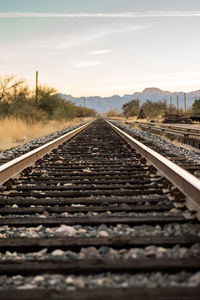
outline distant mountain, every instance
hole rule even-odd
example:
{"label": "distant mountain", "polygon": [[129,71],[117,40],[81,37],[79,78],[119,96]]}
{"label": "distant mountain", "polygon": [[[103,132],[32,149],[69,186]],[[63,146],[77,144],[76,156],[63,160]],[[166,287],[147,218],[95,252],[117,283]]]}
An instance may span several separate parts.
{"label": "distant mountain", "polygon": [[[166,100],[169,106],[170,100],[170,95],[172,98],[172,102],[176,107],[177,98],[177,94],[179,98],[179,107],[182,108],[184,107],[184,92],[175,92],[171,93],[168,91],[163,91],[157,88],[146,88],[141,92],[137,92],[131,95],[123,95],[125,96],[114,95],[110,97],[91,96],[86,98],[86,107],[93,109],[100,114],[104,114],[111,109],[121,112],[122,110],[122,105],[134,99],[140,99],[140,104],[144,103],[147,99],[155,102],[160,101]],[[191,107],[196,97],[200,99],[200,90],[186,93],[187,107]],[[70,95],[62,94],[58,94],[63,98],[72,102],[79,106],[83,106],[83,97],[77,98]]]}

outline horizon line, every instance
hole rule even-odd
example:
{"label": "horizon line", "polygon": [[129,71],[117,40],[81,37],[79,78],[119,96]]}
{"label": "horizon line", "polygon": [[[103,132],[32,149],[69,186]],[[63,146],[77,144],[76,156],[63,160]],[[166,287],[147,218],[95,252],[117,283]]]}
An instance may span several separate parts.
{"label": "horizon line", "polygon": [[[171,91],[158,88],[154,88],[156,87],[152,88],[143,88],[142,91],[136,91],[132,93],[134,94],[129,93],[124,93],[120,95],[120,93],[118,94],[111,94],[109,97],[108,95],[104,96],[97,95],[97,94],[93,96],[92,95],[84,96],[74,96],[71,94],[70,94],[63,92],[59,92],[58,90],[58,94],[60,94],[66,96],[70,96],[74,98],[84,98],[82,97],[89,98],[99,97],[102,98],[108,98],[116,96],[122,97],[127,96],[133,96],[135,94],[140,93],[140,94],[145,92],[144,91],[147,89],[157,89],[161,91],[162,92],[166,92],[170,94],[177,94],[182,93],[187,95],[188,94],[196,92],[200,92],[200,89],[194,90],[188,91],[190,92],[178,91]],[[166,97],[169,96],[171,95],[166,95]]]}

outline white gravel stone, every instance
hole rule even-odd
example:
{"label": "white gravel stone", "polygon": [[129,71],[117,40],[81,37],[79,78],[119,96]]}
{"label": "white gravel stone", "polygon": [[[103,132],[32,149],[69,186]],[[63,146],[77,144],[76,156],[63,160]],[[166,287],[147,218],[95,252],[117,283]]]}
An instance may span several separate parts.
{"label": "white gravel stone", "polygon": [[18,208],[18,205],[17,204],[13,204],[12,207],[13,208]]}
{"label": "white gravel stone", "polygon": [[57,249],[55,250],[51,253],[53,256],[62,256],[64,253],[65,252],[59,249]]}
{"label": "white gravel stone", "polygon": [[49,228],[46,228],[45,232],[49,234],[54,234],[54,231]]}
{"label": "white gravel stone", "polygon": [[61,213],[60,216],[63,217],[69,217],[71,215],[67,212],[63,212],[65,213]]}
{"label": "white gravel stone", "polygon": [[21,236],[19,237],[26,237],[26,235],[27,234],[23,233],[18,234]]}
{"label": "white gravel stone", "polygon": [[68,276],[65,280],[66,283],[69,284],[73,284],[74,283],[74,279],[70,276]]}
{"label": "white gravel stone", "polygon": [[167,252],[166,248],[160,247],[158,247],[156,252],[158,256],[162,256],[163,254]]}
{"label": "white gravel stone", "polygon": [[73,183],[66,183],[62,186],[66,186],[64,187],[69,186],[73,186]]}
{"label": "white gravel stone", "polygon": [[86,173],[91,173],[93,172],[89,169],[83,169],[83,172]]}
{"label": "white gravel stone", "polygon": [[77,287],[82,288],[85,286],[85,281],[83,277],[82,276],[78,276],[80,277],[76,278],[74,282],[77,286]]}
{"label": "white gravel stone", "polygon": [[70,236],[76,235],[77,231],[76,229],[70,226],[64,225],[65,224],[61,225],[57,230],[56,228],[56,233]]}
{"label": "white gravel stone", "polygon": [[44,277],[39,275],[37,276],[33,279],[33,282],[42,282],[44,279]]}
{"label": "white gravel stone", "polygon": [[197,272],[197,273],[193,275],[190,279],[190,282],[193,283],[194,287],[195,286],[200,284],[200,272]]}
{"label": "white gravel stone", "polygon": [[34,289],[35,287],[35,285],[31,284],[26,284],[22,286],[20,286],[17,288],[21,290],[22,289]]}
{"label": "white gravel stone", "polygon": [[110,235],[105,231],[99,231],[97,235],[99,237],[107,237]]}

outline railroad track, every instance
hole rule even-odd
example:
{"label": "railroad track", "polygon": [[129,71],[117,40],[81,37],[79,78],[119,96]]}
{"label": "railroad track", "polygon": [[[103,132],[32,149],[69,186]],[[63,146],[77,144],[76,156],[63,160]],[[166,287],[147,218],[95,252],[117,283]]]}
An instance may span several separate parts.
{"label": "railroad track", "polygon": [[200,129],[184,127],[179,126],[162,124],[154,123],[145,123],[135,122],[139,128],[145,131],[149,132],[163,136],[163,135],[167,137],[172,140],[176,140],[180,142],[191,146],[195,148],[200,149]]}
{"label": "railroad track", "polygon": [[119,299],[198,299],[200,290],[200,225],[198,219],[200,219],[200,183],[198,179],[129,136],[112,124],[98,119],[50,143],[0,167],[0,181],[1,185],[0,205],[0,299],[101,299],[106,298]]}

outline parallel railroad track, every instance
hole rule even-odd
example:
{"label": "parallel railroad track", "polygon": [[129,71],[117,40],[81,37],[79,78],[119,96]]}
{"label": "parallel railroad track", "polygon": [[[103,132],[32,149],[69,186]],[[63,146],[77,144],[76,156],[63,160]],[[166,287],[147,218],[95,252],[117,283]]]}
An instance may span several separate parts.
{"label": "parallel railroad track", "polygon": [[136,122],[137,126],[143,130],[149,132],[156,134],[163,135],[164,135],[170,139],[173,140],[175,139],[182,143],[189,145],[195,148],[200,149],[200,129],[184,127],[179,126],[162,124],[152,123],[144,123]]}
{"label": "parallel railroad track", "polygon": [[192,299],[198,299],[200,290],[199,268],[200,264],[200,209],[200,183],[198,179],[165,159],[160,157],[111,124],[100,119],[56,141],[48,144],[49,149],[42,147],[42,152],[36,150],[0,167],[0,181],[2,185],[0,199],[0,299],[95,299],[103,299],[103,297],[114,299]]}

